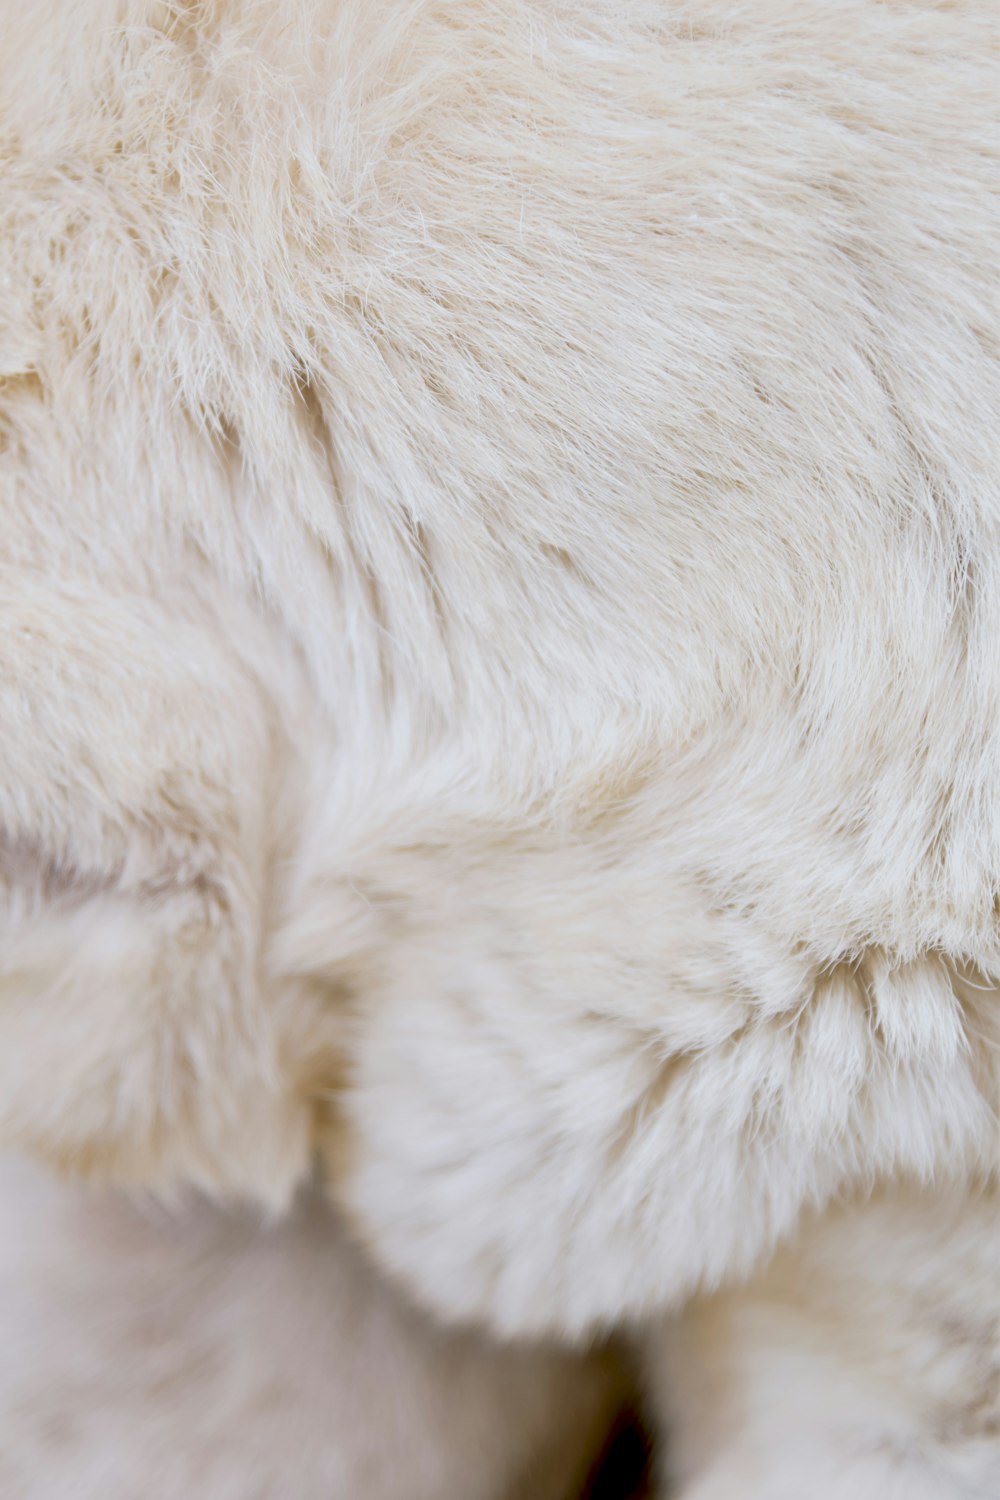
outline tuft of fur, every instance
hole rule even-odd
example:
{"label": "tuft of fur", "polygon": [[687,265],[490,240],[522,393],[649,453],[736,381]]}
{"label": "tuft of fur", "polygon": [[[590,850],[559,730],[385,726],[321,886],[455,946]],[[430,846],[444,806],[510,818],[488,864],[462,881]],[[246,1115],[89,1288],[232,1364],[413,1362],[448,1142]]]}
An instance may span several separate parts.
{"label": "tuft of fur", "polygon": [[46,0],[8,10],[0,69],[0,723],[0,1135],[70,1168],[164,1190],[185,1182],[283,1208],[320,1150],[336,1197],[380,1261],[444,1317],[576,1338],[755,1274],[809,1212],[893,1181],[966,1188],[1000,1164],[1000,654],[1000,17],[992,1],[480,0]]}

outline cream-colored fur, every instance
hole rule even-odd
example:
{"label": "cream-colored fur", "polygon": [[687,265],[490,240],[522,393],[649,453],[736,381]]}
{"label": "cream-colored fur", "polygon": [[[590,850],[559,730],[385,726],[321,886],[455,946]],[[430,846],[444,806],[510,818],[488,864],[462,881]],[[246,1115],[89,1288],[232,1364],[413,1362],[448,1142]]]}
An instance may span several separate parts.
{"label": "cream-colored fur", "polygon": [[492,1347],[477,1336],[436,1331],[373,1276],[330,1213],[303,1204],[281,1229],[226,1216],[201,1203],[174,1217],[54,1183],[23,1162],[0,1162],[0,1492],[6,1500],[417,1500],[571,1500],[613,1414],[618,1379],[610,1360],[584,1363],[546,1349]]}
{"label": "cream-colored fur", "polygon": [[1000,1492],[1000,1204],[995,1194],[969,1196],[948,1191],[923,1194],[889,1192],[808,1222],[800,1236],[750,1286],[696,1301],[670,1329],[647,1337],[656,1404],[669,1417],[670,1445],[665,1464],[685,1500],[938,1500],[994,1500]]}
{"label": "cream-colored fur", "polygon": [[320,1150],[336,1197],[380,1260],[444,1317],[481,1319],[503,1331],[585,1335],[755,1273],[809,1210],[902,1178],[962,1190],[1000,1163],[1000,928],[1000,274],[1000,14],[992,0],[626,0],[234,0],[181,5],[158,0],[6,2],[0,67],[3,774],[4,928],[0,953],[0,1132],[61,1164],[160,1189],[182,1182],[283,1207]]}

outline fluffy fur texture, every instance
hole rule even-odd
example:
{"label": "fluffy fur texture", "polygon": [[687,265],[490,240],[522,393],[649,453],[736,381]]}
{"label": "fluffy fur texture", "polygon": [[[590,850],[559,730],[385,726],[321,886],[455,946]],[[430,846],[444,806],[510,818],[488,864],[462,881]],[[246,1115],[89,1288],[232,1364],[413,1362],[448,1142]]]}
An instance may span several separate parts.
{"label": "fluffy fur texture", "polygon": [[1000,926],[1000,275],[1000,18],[993,0],[626,0],[50,1],[7,3],[0,65],[2,468],[3,937],[0,946],[0,1131],[64,1165],[162,1189],[182,1181],[283,1206],[320,1150],[336,1196],[380,1259],[443,1316],[578,1337],[753,1274],[809,1212],[887,1181],[969,1188],[1000,1164]]}
{"label": "fluffy fur texture", "polygon": [[658,1407],[670,1422],[669,1470],[684,1500],[803,1500],[994,1500],[1000,1492],[1000,1204],[995,1195],[889,1193],[808,1222],[796,1244],[782,1250],[764,1274],[745,1287],[695,1302],[674,1326],[647,1339]]}
{"label": "fluffy fur texture", "polygon": [[303,1205],[280,1230],[225,1216],[203,1204],[172,1217],[55,1184],[24,1163],[0,1162],[0,1491],[7,1500],[275,1500],[561,1500],[573,1496],[612,1416],[619,1381],[611,1360],[587,1364],[546,1350],[493,1348],[481,1338],[436,1331],[374,1278],[329,1212]]}

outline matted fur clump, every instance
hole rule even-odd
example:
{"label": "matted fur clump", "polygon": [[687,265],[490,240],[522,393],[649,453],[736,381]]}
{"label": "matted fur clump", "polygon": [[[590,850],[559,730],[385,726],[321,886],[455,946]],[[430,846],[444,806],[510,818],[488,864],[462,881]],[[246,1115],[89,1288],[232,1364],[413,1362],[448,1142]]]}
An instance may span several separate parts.
{"label": "matted fur clump", "polygon": [[[441,1318],[579,1341],[622,1326],[644,1328],[656,1411],[685,1414],[674,1460],[685,1500],[998,1494],[1000,1002],[1000,14],[992,0],[216,0],[41,0],[6,8],[0,63],[0,711],[5,766],[0,783],[0,1136],[69,1170],[163,1192],[187,1185],[284,1209],[319,1156],[333,1196],[381,1265]],[[788,1449],[751,1402],[757,1359],[795,1396]],[[647,1330],[695,1298],[673,1333]]]}

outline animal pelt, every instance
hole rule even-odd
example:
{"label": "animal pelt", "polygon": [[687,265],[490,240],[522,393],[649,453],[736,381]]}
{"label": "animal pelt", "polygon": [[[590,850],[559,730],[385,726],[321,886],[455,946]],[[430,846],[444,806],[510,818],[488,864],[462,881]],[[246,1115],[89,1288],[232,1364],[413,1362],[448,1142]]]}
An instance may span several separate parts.
{"label": "animal pelt", "polygon": [[164,1191],[182,1183],[283,1208],[319,1153],[334,1196],[381,1263],[443,1317],[579,1338],[757,1274],[808,1212],[902,1181],[970,1192],[1000,1164],[1000,495],[1000,13],[992,0],[203,0],[4,0],[0,79],[0,504],[2,940],[0,946],[0,1135],[67,1168]]}
{"label": "animal pelt", "polygon": [[560,1500],[576,1494],[621,1396],[619,1375],[610,1356],[585,1362],[551,1349],[494,1346],[478,1335],[445,1333],[406,1305],[367,1266],[335,1217],[315,1202],[301,1204],[279,1228],[193,1202],[172,1213],[54,1182],[26,1163],[8,1159],[0,1163],[0,1489],[5,1500],[367,1500]]}
{"label": "animal pelt", "polygon": [[672,1325],[647,1332],[648,1370],[657,1408],[668,1420],[672,1440],[663,1465],[670,1493],[694,1500],[912,1500],[993,1500],[1000,1492],[1000,1281],[1000,1203],[995,1194],[975,1196],[944,1189],[934,1193],[880,1191],[870,1203],[843,1206],[821,1218],[809,1215],[800,1235],[750,1285],[695,1300]]}

